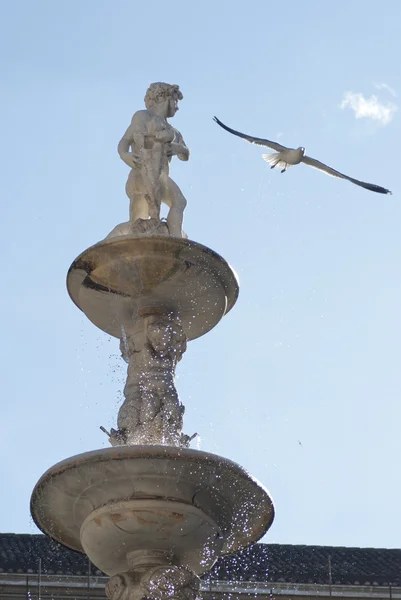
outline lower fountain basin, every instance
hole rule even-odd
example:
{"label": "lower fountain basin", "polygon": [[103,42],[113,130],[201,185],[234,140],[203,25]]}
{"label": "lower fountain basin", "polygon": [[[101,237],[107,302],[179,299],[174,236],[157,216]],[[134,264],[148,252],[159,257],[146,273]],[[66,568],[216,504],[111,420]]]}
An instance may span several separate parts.
{"label": "lower fountain basin", "polygon": [[203,512],[194,506],[180,502],[146,499],[148,500],[131,500],[108,504],[97,509],[87,517],[82,525],[80,533],[81,543],[86,555],[104,572],[111,576],[120,572],[125,565],[130,563],[129,556],[131,550],[145,554],[155,551],[163,551],[173,562],[190,568],[194,571],[198,571],[200,565],[209,567],[220,554],[223,542],[223,538],[216,523]]}
{"label": "lower fountain basin", "polygon": [[119,446],[84,453],[65,460],[50,468],[41,478],[34,489],[31,500],[31,513],[36,524],[44,533],[71,549],[86,553],[95,565],[109,575],[128,571],[128,555],[136,551],[169,551],[173,564],[186,566],[199,574],[210,569],[220,555],[234,552],[261,538],[269,528],[274,518],[274,506],[266,490],[239,465],[222,457],[201,451],[161,446]]}

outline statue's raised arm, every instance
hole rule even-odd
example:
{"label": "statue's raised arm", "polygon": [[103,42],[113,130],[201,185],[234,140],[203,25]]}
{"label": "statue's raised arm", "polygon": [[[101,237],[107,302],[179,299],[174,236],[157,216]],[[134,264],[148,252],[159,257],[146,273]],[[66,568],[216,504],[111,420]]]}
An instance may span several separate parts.
{"label": "statue's raised arm", "polygon": [[126,186],[126,192],[130,200],[130,221],[117,226],[108,237],[139,233],[148,234],[159,230],[161,225],[160,212],[162,203],[168,206],[167,225],[168,234],[175,237],[183,237],[182,227],[183,217],[186,201],[180,189],[169,176],[169,165],[173,155],[186,162],[189,158],[189,151],[181,134],[169,124],[168,119],[174,116],[178,109],[178,101],[184,98],[178,86],[164,83],[152,83],[145,94],[145,109],[135,113],[129,126],[118,144],[118,152],[121,158],[131,169]]}

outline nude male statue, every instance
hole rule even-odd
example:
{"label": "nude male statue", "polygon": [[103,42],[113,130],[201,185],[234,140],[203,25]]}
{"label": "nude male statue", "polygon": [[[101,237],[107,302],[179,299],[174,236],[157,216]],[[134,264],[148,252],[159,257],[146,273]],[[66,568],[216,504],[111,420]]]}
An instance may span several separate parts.
{"label": "nude male statue", "polygon": [[178,109],[178,101],[184,99],[178,85],[162,83],[151,83],[145,95],[145,110],[140,110],[135,113],[129,126],[118,145],[118,151],[121,158],[131,169],[126,186],[126,192],[130,200],[130,222],[131,227],[138,219],[146,220],[150,218],[160,222],[161,202],[169,207],[167,224],[170,235],[182,238],[183,213],[186,205],[186,201],[180,189],[169,176],[169,164],[173,155],[186,162],[189,158],[189,152],[180,133],[169,124],[167,119],[173,117]]}

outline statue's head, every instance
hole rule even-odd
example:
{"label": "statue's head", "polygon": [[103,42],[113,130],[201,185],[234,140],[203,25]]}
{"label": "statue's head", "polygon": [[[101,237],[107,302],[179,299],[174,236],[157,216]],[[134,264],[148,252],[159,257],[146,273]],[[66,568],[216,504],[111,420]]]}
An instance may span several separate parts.
{"label": "statue's head", "polygon": [[166,117],[173,117],[178,110],[178,101],[183,99],[183,95],[179,89],[179,86],[160,82],[157,82],[150,85],[147,91],[144,99],[146,108],[150,110],[156,105],[164,103],[166,104]]}

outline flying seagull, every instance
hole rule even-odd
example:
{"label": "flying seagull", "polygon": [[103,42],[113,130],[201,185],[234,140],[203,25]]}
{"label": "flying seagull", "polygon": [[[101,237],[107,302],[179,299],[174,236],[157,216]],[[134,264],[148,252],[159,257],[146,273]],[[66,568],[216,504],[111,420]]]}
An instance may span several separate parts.
{"label": "flying seagull", "polygon": [[214,121],[220,126],[227,131],[246,140],[251,143],[270,148],[276,151],[275,153],[262,155],[264,160],[270,164],[272,169],[279,166],[282,174],[291,166],[303,163],[319,170],[331,176],[345,179],[357,185],[374,192],[385,194],[393,194],[389,190],[377,185],[363,182],[345,175],[317,160],[305,155],[305,148],[301,147],[294,149],[286,147],[276,142],[270,141],[266,139],[254,137],[232,129],[224,124],[215,116]]}

